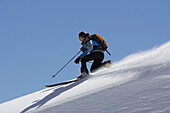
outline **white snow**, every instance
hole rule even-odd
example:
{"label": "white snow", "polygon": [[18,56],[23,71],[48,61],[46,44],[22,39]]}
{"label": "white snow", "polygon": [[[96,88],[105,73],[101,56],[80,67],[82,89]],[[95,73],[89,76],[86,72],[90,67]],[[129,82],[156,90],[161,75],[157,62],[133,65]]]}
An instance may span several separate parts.
{"label": "white snow", "polygon": [[106,69],[102,69],[97,72],[92,74],[92,77],[86,80],[82,80],[68,85],[55,87],[51,88],[47,88],[42,90],[7,102],[0,104],[0,113],[170,113],[170,42],[169,42],[157,48],[143,52],[137,53],[129,56],[122,60],[118,62],[113,63],[112,66]]}

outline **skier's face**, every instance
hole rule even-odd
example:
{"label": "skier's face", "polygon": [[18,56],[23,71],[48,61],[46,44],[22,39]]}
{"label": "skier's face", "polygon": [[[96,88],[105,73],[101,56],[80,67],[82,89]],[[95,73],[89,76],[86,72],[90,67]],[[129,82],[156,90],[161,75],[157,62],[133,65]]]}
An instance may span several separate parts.
{"label": "skier's face", "polygon": [[83,42],[85,39],[84,37],[79,37],[79,40]]}

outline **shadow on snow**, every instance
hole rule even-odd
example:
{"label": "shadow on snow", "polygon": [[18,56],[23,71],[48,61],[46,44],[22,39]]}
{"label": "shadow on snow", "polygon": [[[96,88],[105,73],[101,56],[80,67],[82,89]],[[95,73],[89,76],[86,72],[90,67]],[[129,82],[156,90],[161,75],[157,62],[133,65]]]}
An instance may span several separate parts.
{"label": "shadow on snow", "polygon": [[83,79],[83,80],[78,81],[67,86],[61,87],[59,88],[54,90],[53,92],[46,96],[42,99],[36,103],[26,108],[22,111],[20,112],[23,113],[24,113],[30,110],[31,109],[36,107],[39,108],[49,101],[61,94],[66,91],[69,90],[74,87],[85,81],[87,79]]}

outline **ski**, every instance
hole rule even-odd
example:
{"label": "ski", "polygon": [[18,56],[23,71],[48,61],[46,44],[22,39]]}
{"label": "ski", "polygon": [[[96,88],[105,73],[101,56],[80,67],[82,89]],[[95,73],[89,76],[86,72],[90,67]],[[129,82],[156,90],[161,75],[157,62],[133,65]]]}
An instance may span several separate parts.
{"label": "ski", "polygon": [[68,81],[55,84],[50,85],[46,85],[46,87],[52,87],[61,85],[65,85],[70,83],[78,81],[78,79],[76,79]]}
{"label": "ski", "polygon": [[78,77],[75,79],[63,82],[50,85],[44,85],[47,87],[51,87],[63,85],[69,84],[83,79],[88,78],[88,76],[83,78],[78,78]]}

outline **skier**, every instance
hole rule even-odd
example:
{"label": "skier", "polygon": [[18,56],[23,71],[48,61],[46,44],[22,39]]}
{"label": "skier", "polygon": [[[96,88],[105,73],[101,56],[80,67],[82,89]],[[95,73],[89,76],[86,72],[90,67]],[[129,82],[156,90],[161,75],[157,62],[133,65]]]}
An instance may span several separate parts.
{"label": "skier", "polygon": [[86,62],[94,60],[93,61],[93,63],[91,67],[90,72],[94,72],[95,71],[100,67],[106,64],[107,63],[111,63],[111,61],[110,60],[106,62],[102,63],[102,62],[104,58],[104,50],[101,49],[98,43],[94,40],[89,39],[93,36],[88,33],[84,32],[80,32],[79,35],[79,39],[82,43],[80,44],[82,44],[81,51],[83,52],[75,61],[76,65],[77,64],[81,61],[81,76],[79,76],[79,78],[83,78],[89,75],[89,72],[86,65]]}
{"label": "skier", "polygon": [[52,87],[56,86],[63,85],[75,82],[89,75],[89,72],[86,65],[86,62],[94,60],[93,61],[93,63],[91,67],[90,72],[94,72],[95,71],[99,68],[103,66],[107,67],[111,64],[111,60],[108,60],[102,63],[102,62],[104,58],[104,54],[105,50],[109,55],[111,55],[108,50],[107,51],[108,46],[106,42],[100,35],[96,34],[91,35],[88,33],[84,32],[80,32],[79,35],[79,39],[82,43],[81,51],[80,51],[65,65],[54,75],[52,76],[53,78],[70,62],[82,51],[83,53],[74,61],[77,65],[81,60],[81,75],[75,79],[64,82],[59,83],[50,85],[46,85],[46,87]]}

